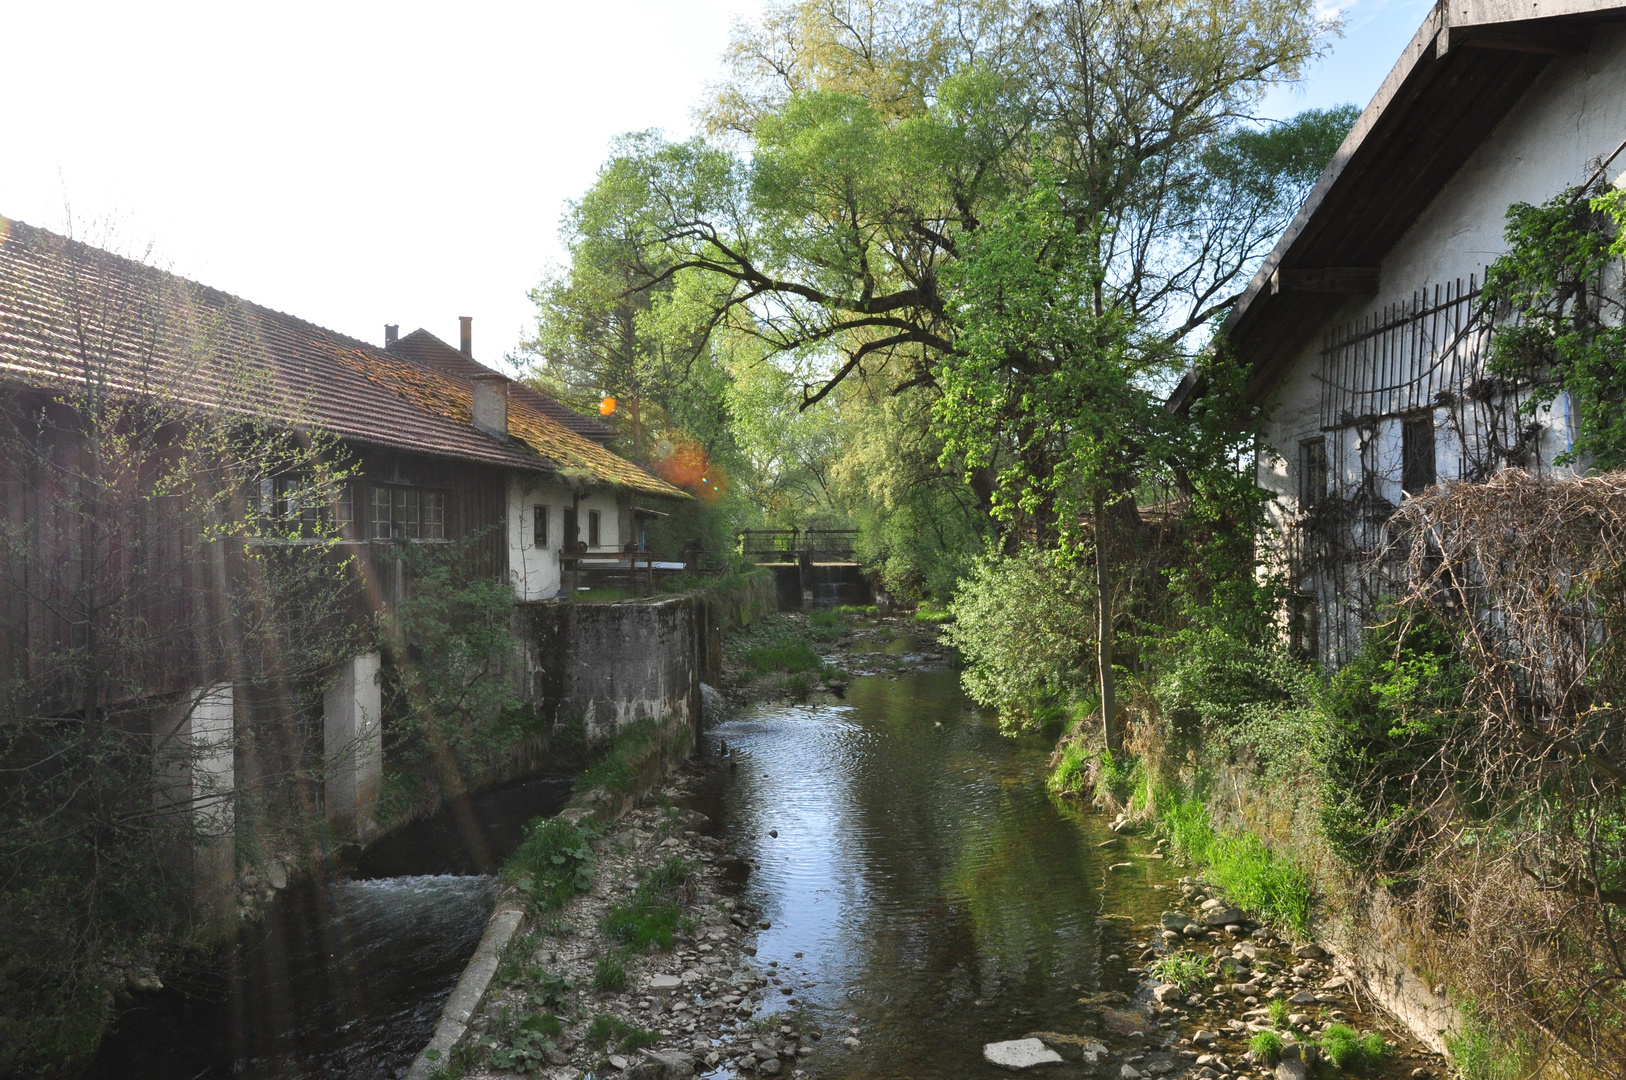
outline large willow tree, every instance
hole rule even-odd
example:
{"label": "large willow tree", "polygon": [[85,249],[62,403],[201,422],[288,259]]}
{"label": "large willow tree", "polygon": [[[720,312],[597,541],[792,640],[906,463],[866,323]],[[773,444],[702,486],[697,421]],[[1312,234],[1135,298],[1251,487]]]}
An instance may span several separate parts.
{"label": "large willow tree", "polygon": [[722,329],[807,376],[799,382],[803,409],[852,391],[923,396],[929,407],[889,411],[931,425],[945,462],[1011,539],[1093,558],[1102,592],[1100,686],[1109,744],[1113,731],[1110,513],[1154,470],[1193,490],[1197,472],[1216,462],[1235,473],[1233,449],[1184,436],[1157,407],[1162,393],[1294,212],[1353,119],[1346,111],[1311,113],[1262,131],[1251,115],[1270,86],[1295,80],[1326,34],[1309,0],[793,0],[736,29],[723,79],[705,108],[708,136],[676,144],[648,136],[623,144],[594,190],[616,192],[620,297],[681,297],[693,349]]}

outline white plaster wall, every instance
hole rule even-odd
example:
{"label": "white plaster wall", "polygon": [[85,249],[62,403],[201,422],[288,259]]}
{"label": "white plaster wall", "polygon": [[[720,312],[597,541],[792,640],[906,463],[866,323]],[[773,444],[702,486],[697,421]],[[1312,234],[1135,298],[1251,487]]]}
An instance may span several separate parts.
{"label": "white plaster wall", "polygon": [[[1313,336],[1274,390],[1268,440],[1279,461],[1261,454],[1259,480],[1291,509],[1297,502],[1298,443],[1319,433],[1319,362],[1324,330],[1410,298],[1413,291],[1471,275],[1482,280],[1484,268],[1507,248],[1502,238],[1507,207],[1516,202],[1543,203],[1567,186],[1586,181],[1600,160],[1626,139],[1626,28],[1599,27],[1585,55],[1558,58],[1445,187],[1381,263],[1381,289],[1375,297],[1351,300]],[[1378,434],[1378,472],[1384,497],[1399,503],[1399,423],[1385,420]],[[1563,399],[1546,415],[1539,455],[1545,465],[1569,446],[1572,436]],[[1455,478],[1460,463],[1452,440],[1441,438],[1436,452],[1437,474],[1443,479]],[[1357,482],[1359,460],[1351,437],[1346,435],[1344,483]],[[1610,167],[1611,175],[1626,172],[1625,155]],[[1337,455],[1329,444],[1329,456],[1337,476]],[[1445,429],[1443,412],[1435,417],[1437,430]]]}
{"label": "white plaster wall", "polygon": [[[571,503],[571,493],[565,486],[543,480],[533,475],[512,474],[509,481],[507,518],[509,539],[509,563],[511,579],[517,598],[522,601],[550,599],[557,594],[561,581],[558,554],[562,541],[564,513]],[[533,506],[544,505],[549,506],[549,537],[545,548],[535,544]]]}
{"label": "white plaster wall", "polygon": [[588,511],[598,511],[600,518],[600,543],[588,549],[593,552],[620,552],[625,539],[621,535],[619,506],[615,489],[597,489],[579,500],[577,514],[580,540],[588,540]]}

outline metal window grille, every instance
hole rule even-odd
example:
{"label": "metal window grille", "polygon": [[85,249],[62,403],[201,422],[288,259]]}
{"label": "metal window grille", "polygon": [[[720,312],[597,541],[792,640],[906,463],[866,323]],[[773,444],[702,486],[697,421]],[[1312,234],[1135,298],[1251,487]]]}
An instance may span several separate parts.
{"label": "metal window grille", "polygon": [[1300,454],[1299,501],[1302,509],[1309,510],[1320,504],[1326,498],[1329,480],[1327,446],[1325,437],[1317,437],[1300,443]]}
{"label": "metal window grille", "polygon": [[588,513],[588,543],[590,547],[600,546],[600,513],[591,509]]}

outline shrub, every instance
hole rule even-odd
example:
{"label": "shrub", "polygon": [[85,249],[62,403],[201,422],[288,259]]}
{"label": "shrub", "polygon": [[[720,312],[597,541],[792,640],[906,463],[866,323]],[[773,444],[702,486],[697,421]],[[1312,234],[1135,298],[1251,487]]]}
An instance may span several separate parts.
{"label": "shrub", "polygon": [[997,709],[1006,729],[1026,729],[1036,726],[1035,717],[1047,709],[1065,705],[1092,686],[1090,659],[1093,654],[1095,605],[1094,588],[1075,570],[1058,567],[1049,553],[1025,549],[1016,555],[986,554],[977,560],[949,608],[954,621],[944,626],[943,638],[959,650],[967,666],[961,676],[968,694],[981,705]]}
{"label": "shrub", "polygon": [[1390,1049],[1389,1044],[1378,1033],[1369,1033],[1363,1036],[1347,1024],[1334,1023],[1320,1037],[1321,1047],[1331,1064],[1340,1069],[1359,1072],[1371,1072],[1377,1069]]}
{"label": "shrub", "polygon": [[1280,1035],[1272,1031],[1262,1031],[1253,1035],[1249,1041],[1249,1049],[1260,1062],[1272,1066],[1279,1062],[1285,1045]]}
{"label": "shrub", "polygon": [[535,820],[528,826],[520,845],[504,865],[501,874],[503,880],[527,893],[533,913],[560,909],[577,893],[590,887],[596,871],[596,862],[589,843],[591,834],[586,828],[557,817]]}
{"label": "shrub", "polygon": [[1275,998],[1269,1001],[1267,1012],[1271,1022],[1276,1028],[1283,1029],[1288,1028],[1290,1012],[1287,1002],[1280,998]]}

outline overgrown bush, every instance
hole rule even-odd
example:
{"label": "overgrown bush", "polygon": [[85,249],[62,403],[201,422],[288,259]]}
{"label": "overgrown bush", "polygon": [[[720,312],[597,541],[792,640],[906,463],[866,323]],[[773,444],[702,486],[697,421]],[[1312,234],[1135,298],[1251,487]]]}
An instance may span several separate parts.
{"label": "overgrown bush", "polygon": [[380,616],[380,634],[388,653],[382,676],[385,713],[386,789],[381,814],[402,813],[424,802],[438,803],[441,794],[456,791],[494,766],[509,749],[532,735],[547,734],[533,708],[521,698],[511,671],[520,647],[512,629],[516,600],[509,584],[490,572],[478,555],[484,536],[475,535],[455,544],[405,545],[395,552],[405,584],[405,594],[396,607]]}
{"label": "overgrown bush", "polygon": [[943,626],[943,637],[959,651],[967,666],[961,676],[967,692],[978,704],[998,709],[1002,726],[1014,730],[1042,725],[1075,698],[1092,694],[1093,683],[1089,668],[1093,650],[1096,613],[1093,587],[1079,571],[1058,566],[1051,554],[1026,548],[1013,555],[989,553],[977,559],[950,606],[954,621]]}

